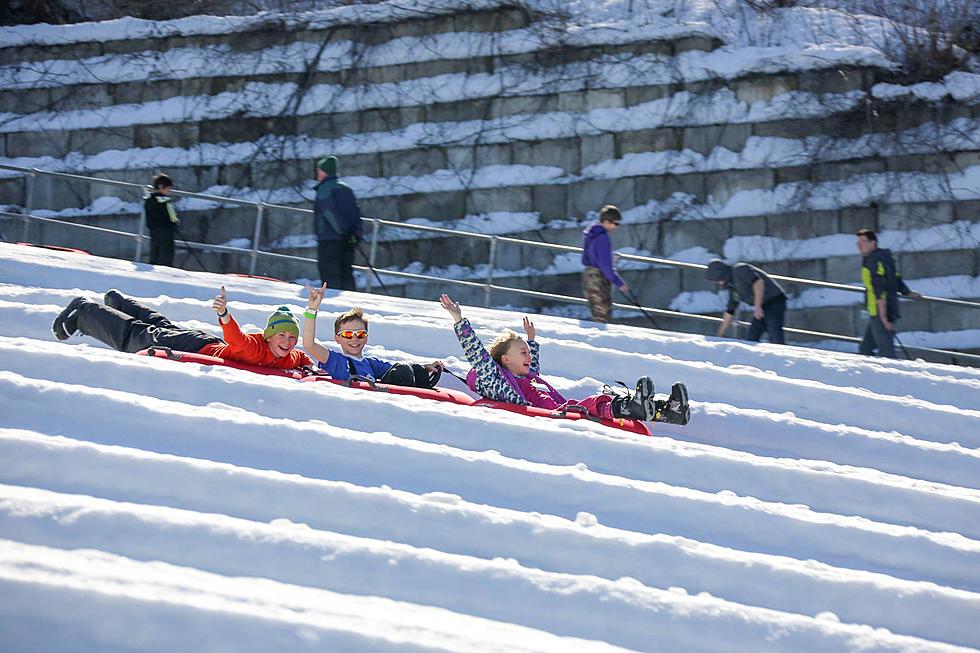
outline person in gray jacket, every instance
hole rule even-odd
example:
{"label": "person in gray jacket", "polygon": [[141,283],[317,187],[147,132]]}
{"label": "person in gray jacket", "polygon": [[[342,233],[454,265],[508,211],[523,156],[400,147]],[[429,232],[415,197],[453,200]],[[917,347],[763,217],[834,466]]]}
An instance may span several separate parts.
{"label": "person in gray jacket", "polygon": [[786,308],[786,296],[782,287],[768,276],[764,271],[750,264],[740,262],[730,266],[719,259],[713,259],[709,262],[705,275],[706,280],[715,282],[719,288],[728,288],[729,298],[722,322],[717,333],[719,337],[724,336],[732,322],[735,309],[740,301],[753,306],[753,317],[747,337],[748,341],[759,341],[763,333],[768,333],[770,343],[785,344],[783,328]]}

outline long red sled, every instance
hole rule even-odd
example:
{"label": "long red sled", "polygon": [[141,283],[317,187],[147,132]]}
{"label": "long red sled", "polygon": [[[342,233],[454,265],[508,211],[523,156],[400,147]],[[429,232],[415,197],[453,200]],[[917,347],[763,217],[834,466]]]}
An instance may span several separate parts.
{"label": "long red sled", "polygon": [[161,347],[151,347],[137,354],[181,362],[234,368],[262,375],[283,377],[306,382],[327,382],[359,390],[387,393],[393,395],[407,395],[435,401],[503,410],[524,415],[557,419],[594,421],[608,427],[647,436],[652,434],[646,423],[641,421],[620,419],[612,420],[596,418],[587,414],[580,406],[570,406],[560,410],[551,410],[484,399],[475,399],[460,391],[442,388],[427,389],[383,384],[365,380],[337,380],[323,374],[300,370],[284,370],[240,363],[202,354],[175,351]]}

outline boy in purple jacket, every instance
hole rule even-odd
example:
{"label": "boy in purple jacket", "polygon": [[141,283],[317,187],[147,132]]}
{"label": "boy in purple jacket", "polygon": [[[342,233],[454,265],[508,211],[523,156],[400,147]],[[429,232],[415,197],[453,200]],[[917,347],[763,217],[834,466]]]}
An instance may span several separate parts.
{"label": "boy in purple jacket", "polygon": [[583,231],[581,260],[584,267],[582,274],[583,293],[589,304],[593,320],[602,323],[609,323],[612,307],[611,288],[613,284],[624,293],[628,291],[628,285],[618,274],[612,264],[612,248],[609,233],[617,228],[623,219],[620,209],[612,204],[601,207],[599,221],[591,224]]}

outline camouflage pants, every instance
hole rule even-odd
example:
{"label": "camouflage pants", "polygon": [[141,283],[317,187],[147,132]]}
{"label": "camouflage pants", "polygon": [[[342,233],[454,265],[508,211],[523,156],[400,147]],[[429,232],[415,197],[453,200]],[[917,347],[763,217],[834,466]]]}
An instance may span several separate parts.
{"label": "camouflage pants", "polygon": [[582,283],[583,293],[589,304],[593,320],[602,323],[609,323],[611,318],[612,303],[611,282],[607,280],[598,268],[586,267],[582,273]]}

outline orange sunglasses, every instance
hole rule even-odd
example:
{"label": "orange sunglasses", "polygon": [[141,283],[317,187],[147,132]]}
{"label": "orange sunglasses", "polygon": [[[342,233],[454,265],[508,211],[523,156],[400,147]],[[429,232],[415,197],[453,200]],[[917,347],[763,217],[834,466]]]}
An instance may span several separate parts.
{"label": "orange sunglasses", "polygon": [[350,339],[356,337],[360,339],[366,339],[368,334],[367,330],[359,330],[355,331],[351,330],[345,330],[335,333],[339,336],[343,338]]}

